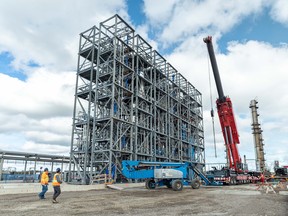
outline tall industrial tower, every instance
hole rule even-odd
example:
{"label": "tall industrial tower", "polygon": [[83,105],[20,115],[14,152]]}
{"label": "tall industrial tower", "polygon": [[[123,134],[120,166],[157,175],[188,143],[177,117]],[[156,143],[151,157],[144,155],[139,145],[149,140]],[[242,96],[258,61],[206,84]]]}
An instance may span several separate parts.
{"label": "tall industrial tower", "polygon": [[99,27],[95,26],[80,34],[77,75],[73,119],[73,124],[71,144],[71,160],[75,165],[75,170],[69,169],[71,179],[77,172],[77,178],[81,180],[82,184],[88,184],[95,174],[108,174],[115,180],[119,180],[121,176],[121,160],[169,161],[189,161],[204,166],[204,139],[202,109],[202,98],[201,93],[156,51],[120,17],[116,15],[100,23]]}
{"label": "tall industrial tower", "polygon": [[256,170],[259,171],[264,172],[265,170],[264,147],[264,145],[262,135],[262,130],[259,123],[258,118],[259,115],[257,111],[258,108],[257,103],[258,105],[258,101],[254,100],[251,100],[250,105],[251,110],[252,114],[252,133],[254,136],[254,140],[256,159]]}

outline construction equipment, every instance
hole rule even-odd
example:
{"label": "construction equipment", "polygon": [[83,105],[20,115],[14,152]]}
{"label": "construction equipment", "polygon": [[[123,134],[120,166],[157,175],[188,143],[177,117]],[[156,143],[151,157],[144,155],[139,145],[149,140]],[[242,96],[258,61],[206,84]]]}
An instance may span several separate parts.
{"label": "construction equipment", "polygon": [[288,167],[287,165],[285,166],[281,166],[280,168],[279,163],[279,161],[274,161],[274,174],[269,176],[267,179],[267,181],[274,182],[288,182]]}
{"label": "construction equipment", "polygon": [[214,185],[218,186],[223,184],[214,181],[213,177],[205,176],[196,166],[191,163],[187,162],[183,163],[179,162],[158,162],[138,161],[134,161],[122,160],[122,173],[126,178],[131,179],[146,179],[145,183],[146,189],[154,189],[158,186],[165,186],[171,188],[175,191],[180,191],[183,189],[183,185],[190,185],[194,189],[199,189],[201,182],[197,179],[192,179],[193,171],[204,181],[206,185]]}
{"label": "construction equipment", "polygon": [[212,43],[212,38],[213,37],[209,36],[203,39],[207,46],[208,51],[216,84],[218,95],[219,97],[216,102],[219,119],[224,139],[225,144],[228,163],[228,167],[221,170],[216,169],[210,172],[210,174],[214,174],[216,180],[222,181],[224,183],[232,184],[245,183],[249,181],[249,177],[248,173],[244,171],[244,166],[241,160],[238,150],[237,146],[240,142],[232,105],[232,101],[229,97],[224,95],[220,77],[216,60]]}

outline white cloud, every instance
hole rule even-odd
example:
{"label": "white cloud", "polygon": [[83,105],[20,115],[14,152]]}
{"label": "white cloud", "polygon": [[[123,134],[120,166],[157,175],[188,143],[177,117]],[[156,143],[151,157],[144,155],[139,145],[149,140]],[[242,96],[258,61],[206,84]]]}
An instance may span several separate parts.
{"label": "white cloud", "polygon": [[52,71],[49,71],[44,68],[38,68],[33,71],[26,81],[22,81],[0,73],[0,89],[3,95],[1,95],[2,102],[0,105],[1,111],[10,114],[15,113],[27,115],[27,116],[36,118],[38,117],[58,115],[71,116],[71,104],[73,103],[74,85],[76,75],[72,72],[62,72],[56,73]]}
{"label": "white cloud", "polygon": [[15,57],[14,66],[17,68],[21,68],[32,60],[41,65],[49,66],[54,69],[66,69],[70,70],[76,68],[77,60],[77,55],[75,55],[75,50],[77,53],[78,45],[79,33],[108,18],[116,13],[118,13],[124,17],[127,17],[124,0],[117,1],[113,0],[108,0],[104,2],[100,0],[75,1],[65,0],[59,1],[55,0],[45,1],[32,0],[20,1],[14,0],[2,2],[0,12],[0,51],[9,51]]}
{"label": "white cloud", "polygon": [[0,135],[0,150],[9,151],[7,150],[12,150],[17,151],[15,150],[20,150],[21,147],[25,141],[25,136],[17,130],[10,130],[9,132],[3,133],[1,130]]}
{"label": "white cloud", "polygon": [[[179,41],[183,41],[189,37],[203,32],[208,30],[213,35],[220,32],[223,33],[231,29],[234,25],[239,23],[242,19],[252,14],[256,14],[261,12],[265,4],[265,0],[257,0],[253,1],[245,0],[229,1],[213,0],[199,1],[184,0],[180,1],[172,1],[167,4],[162,3],[154,4],[150,1],[145,1],[145,12],[149,19],[152,26],[156,25],[160,22],[166,25],[161,30],[159,38],[164,44],[170,44]],[[165,13],[165,16],[161,15]]]}
{"label": "white cloud", "polygon": [[288,26],[288,1],[284,0],[273,0],[275,1],[271,1],[272,6],[271,13],[272,18],[281,23],[286,24],[284,25]]}
{"label": "white cloud", "polygon": [[45,144],[31,142],[27,142],[22,146],[22,150],[26,152],[35,152],[35,149],[37,149],[37,152],[40,153],[47,154],[47,151],[49,151],[49,154],[66,155],[66,156],[69,154],[66,154],[70,151],[70,147],[68,146],[57,146],[53,145]]}
{"label": "white cloud", "polygon": [[144,0],[144,12],[148,18],[149,18],[151,23],[153,23],[153,25],[157,25],[159,26],[168,23],[171,13],[172,15],[173,9],[179,0],[156,0],[158,1],[150,0]]}
{"label": "white cloud", "polygon": [[[68,0],[59,1],[53,0],[38,1],[34,0],[18,1],[14,0],[6,1],[0,0],[0,53],[7,52],[14,58],[12,65],[14,69],[21,70],[28,78],[23,81],[0,73],[0,95],[1,99],[0,108],[0,149],[8,150],[49,153],[69,153],[72,127],[72,119],[76,78],[77,58],[79,38],[80,33],[117,13],[124,18],[128,17],[124,0],[117,1],[113,0],[102,1],[98,0],[72,1]],[[28,65],[35,62],[40,67],[33,68]]]}
{"label": "white cloud", "polygon": [[[45,151],[54,152],[53,149],[62,148],[61,146],[69,146],[71,138],[72,111],[73,107],[75,83],[75,73],[71,72],[60,72],[56,73],[42,68],[37,68],[32,72],[26,81],[22,81],[0,73],[0,83],[1,101],[0,108],[1,112],[0,117],[0,133],[2,137],[0,144],[0,149],[23,151],[27,150],[27,143],[46,144],[47,148],[41,149],[36,147],[33,152]],[[50,145],[55,147],[51,150]],[[8,138],[11,136],[15,138]]]}

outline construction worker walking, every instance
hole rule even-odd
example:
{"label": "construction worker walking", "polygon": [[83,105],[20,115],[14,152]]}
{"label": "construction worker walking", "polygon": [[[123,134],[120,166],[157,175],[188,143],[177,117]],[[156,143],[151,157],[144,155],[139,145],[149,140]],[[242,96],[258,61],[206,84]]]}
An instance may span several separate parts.
{"label": "construction worker walking", "polygon": [[42,190],[38,195],[40,199],[45,199],[45,193],[47,192],[48,188],[49,177],[48,174],[48,168],[45,168],[43,173],[41,175],[41,180],[40,182],[42,186]]}
{"label": "construction worker walking", "polygon": [[54,175],[52,183],[54,190],[54,192],[52,202],[54,203],[58,203],[58,201],[56,199],[61,193],[60,185],[62,184],[61,173],[61,169],[59,168],[56,169],[56,174]]}
{"label": "construction worker walking", "polygon": [[261,173],[260,177],[260,181],[263,185],[265,182],[265,177],[263,173]]}

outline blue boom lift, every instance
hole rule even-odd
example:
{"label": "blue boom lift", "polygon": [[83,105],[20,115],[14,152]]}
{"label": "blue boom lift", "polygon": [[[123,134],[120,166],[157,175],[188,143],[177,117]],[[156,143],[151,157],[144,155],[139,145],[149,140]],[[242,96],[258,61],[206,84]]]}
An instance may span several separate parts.
{"label": "blue boom lift", "polygon": [[204,181],[206,185],[213,185],[218,186],[223,184],[215,182],[213,176],[207,176],[202,173],[196,166],[191,163],[187,162],[183,163],[177,162],[158,162],[138,161],[122,160],[122,174],[128,179],[146,179],[145,183],[146,189],[154,189],[158,186],[166,186],[176,191],[180,191],[183,189],[183,185],[190,185],[194,189],[199,189],[201,182],[197,179],[192,179],[192,170]]}

